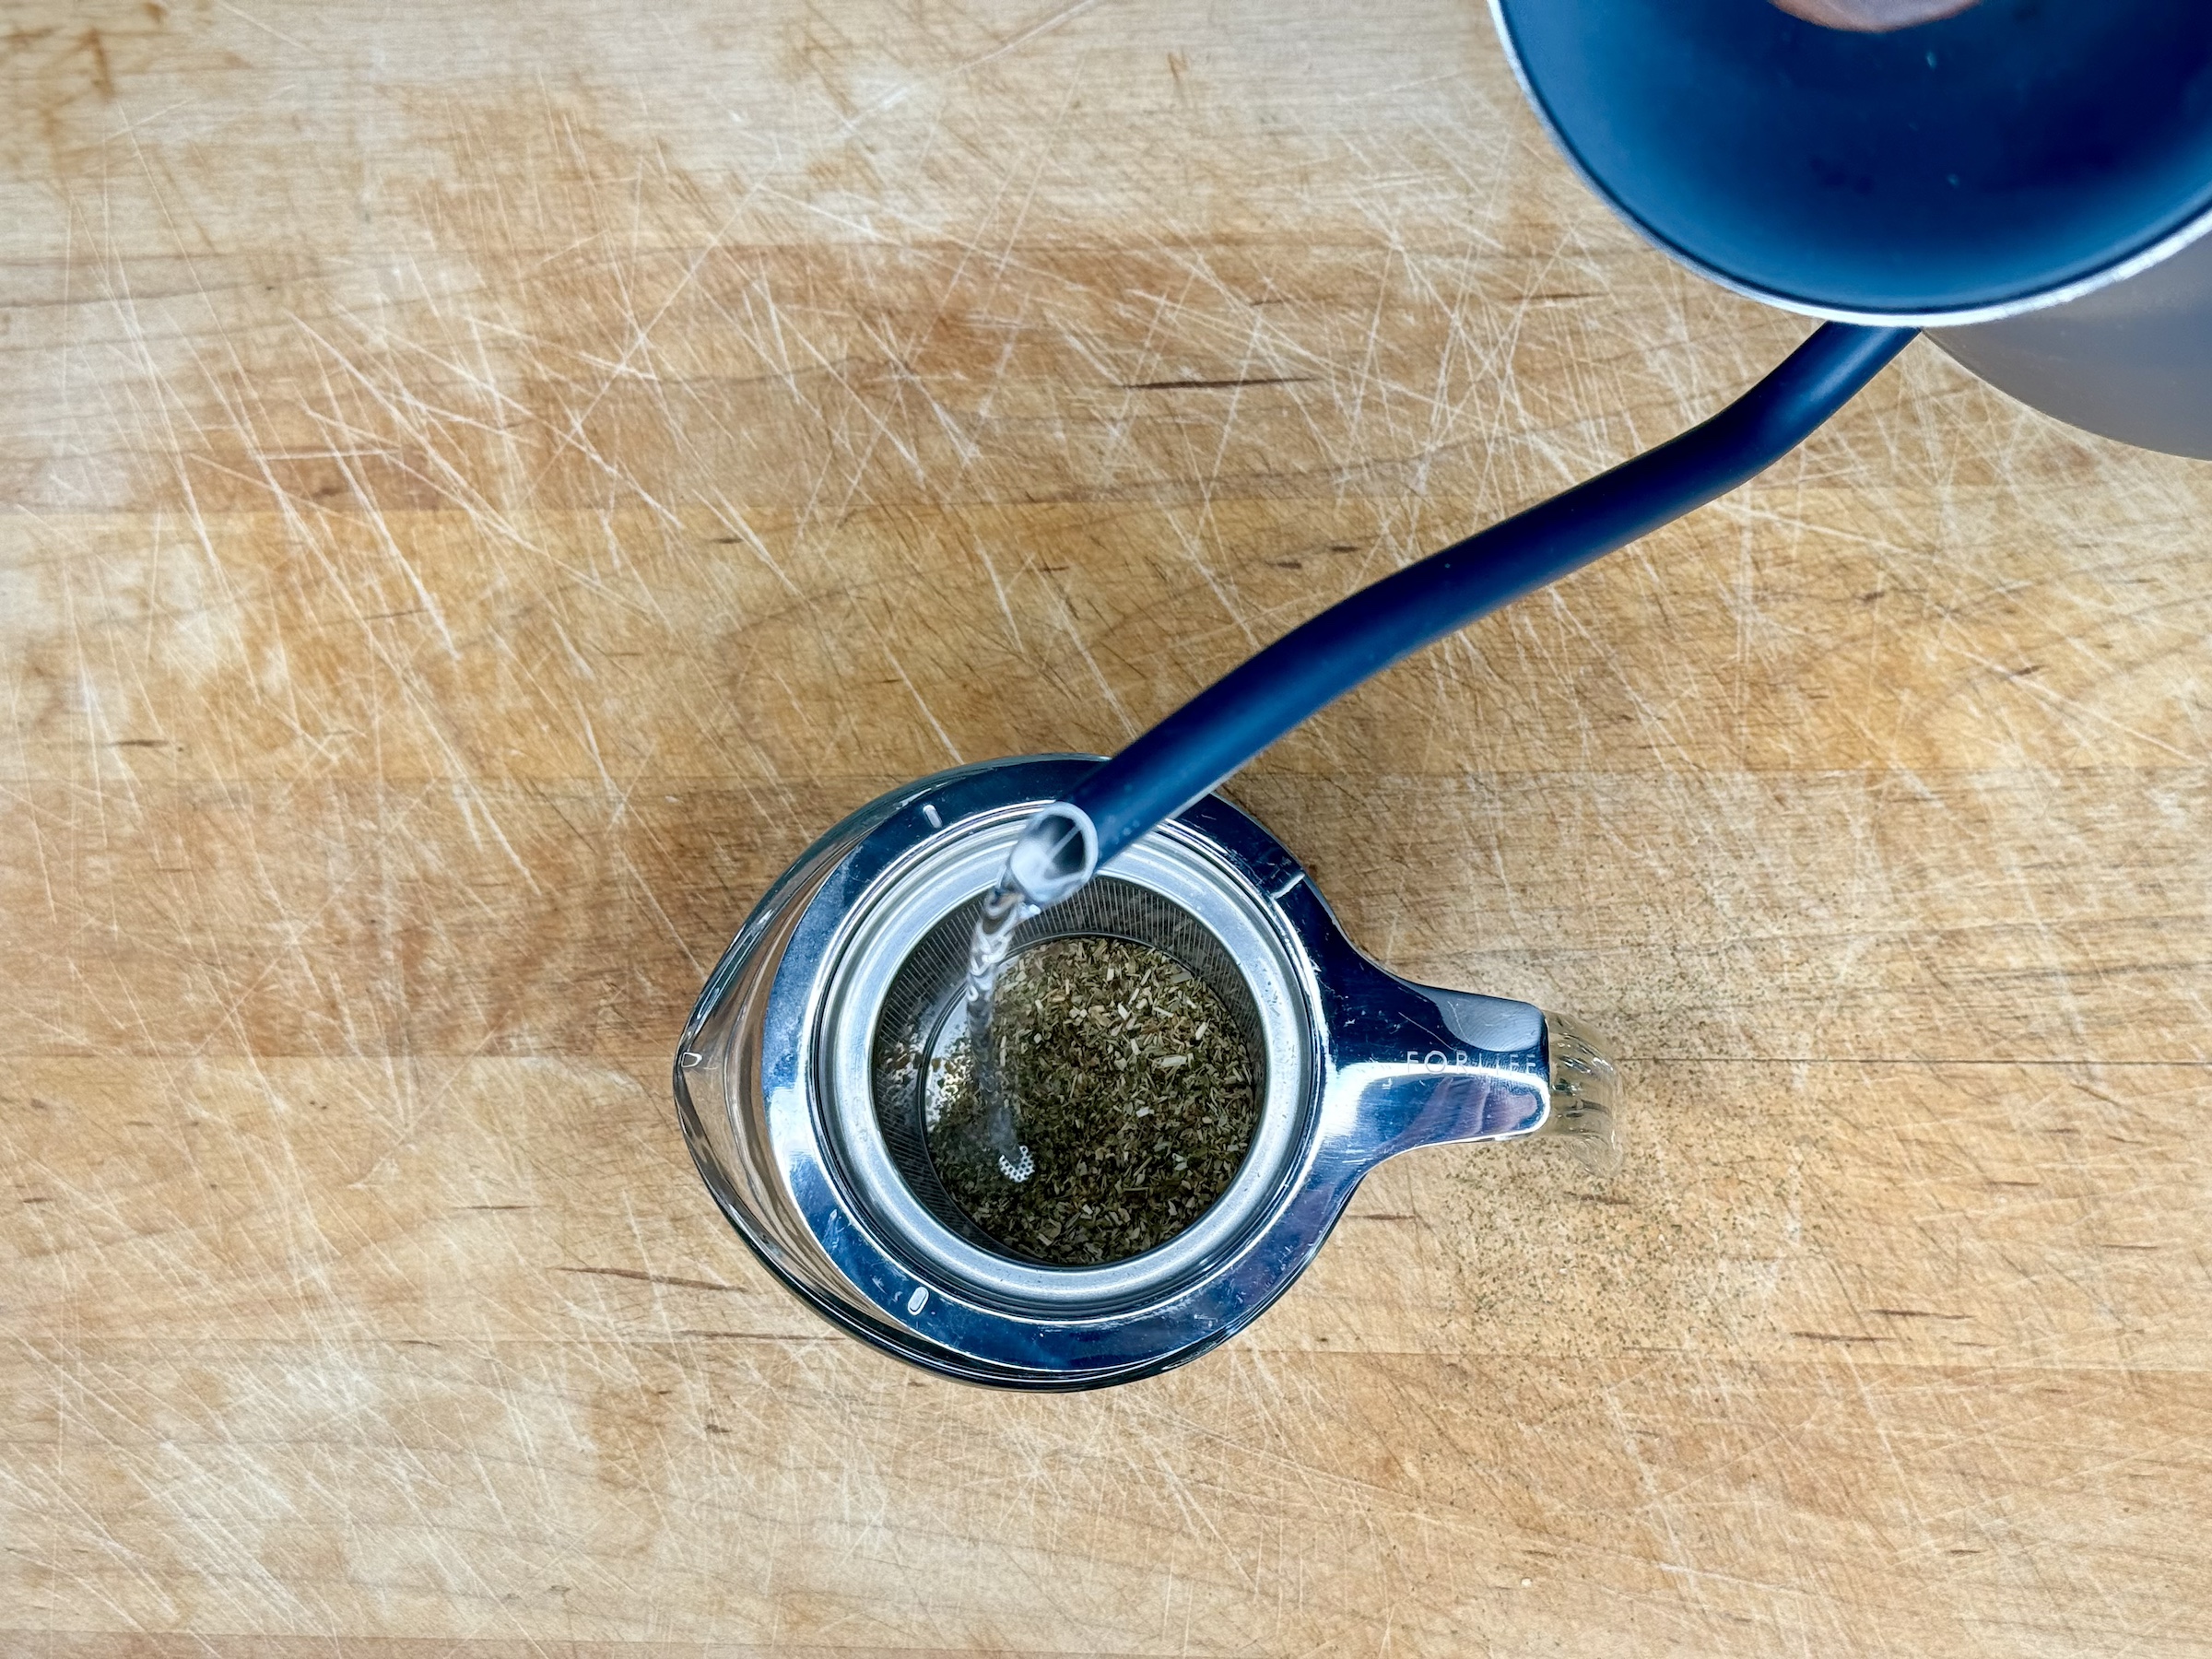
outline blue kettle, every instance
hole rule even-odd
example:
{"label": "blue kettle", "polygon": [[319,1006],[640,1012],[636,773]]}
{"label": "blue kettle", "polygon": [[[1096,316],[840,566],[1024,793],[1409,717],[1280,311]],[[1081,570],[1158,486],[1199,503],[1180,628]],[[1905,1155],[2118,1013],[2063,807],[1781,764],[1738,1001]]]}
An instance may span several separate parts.
{"label": "blue kettle", "polygon": [[[2212,245],[2198,241],[2212,223],[2212,6],[2174,0],[1789,0],[1790,12],[1764,0],[1493,0],[1498,29],[1534,109],[1590,186],[1650,241],[1701,274],[1744,295],[1827,320],[1927,327],[1944,350],[2004,390],[2070,423],[2147,448],[2212,458]],[[1900,29],[1885,21],[1951,13]]]}

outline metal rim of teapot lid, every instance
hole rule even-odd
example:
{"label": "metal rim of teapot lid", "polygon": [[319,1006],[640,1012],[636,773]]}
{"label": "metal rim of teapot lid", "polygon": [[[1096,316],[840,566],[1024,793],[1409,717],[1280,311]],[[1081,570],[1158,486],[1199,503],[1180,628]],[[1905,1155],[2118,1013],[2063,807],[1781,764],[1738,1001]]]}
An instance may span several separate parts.
{"label": "metal rim of teapot lid", "polygon": [[990,888],[1029,815],[1017,807],[947,825],[856,900],[841,937],[826,955],[817,1020],[811,1032],[821,1094],[817,1124],[863,1215],[944,1288],[1035,1317],[1123,1310],[1184,1287],[1263,1220],[1300,1151],[1300,1119],[1311,1080],[1312,1018],[1288,935],[1258,892],[1201,838],[1179,825],[1126,851],[1114,865],[1114,877],[1149,889],[1179,906],[1219,939],[1243,975],[1260,1018],[1265,1077],[1261,1112],[1251,1147],[1229,1189],[1187,1229],[1142,1255],[1087,1267],[1051,1266],[985,1250],[956,1235],[918,1199],[900,1174],[877,1117],[871,1063],[878,1015],[894,975],[926,934]]}
{"label": "metal rim of teapot lid", "polygon": [[[1298,863],[1253,819],[1215,796],[1197,803],[1164,831],[1177,863],[1202,854],[1280,938],[1269,950],[1289,979],[1281,991],[1300,1015],[1295,1115],[1275,1166],[1178,1277],[1156,1273],[1145,1255],[1107,1271],[1057,1269],[1082,1292],[1059,1305],[1023,1298],[1008,1262],[995,1283],[972,1282],[925,1258],[870,1207],[822,1107],[830,1091],[866,1084],[852,1074],[834,1083],[822,1071],[834,971],[880,895],[899,890],[941,840],[994,824],[1009,843],[1028,817],[1098,762],[1065,755],[993,762],[938,775],[817,842],[830,862],[810,867],[808,888],[762,900],[793,907],[758,1022],[762,1032],[783,1032],[762,1048],[759,1075],[746,1086],[764,1102],[768,1158],[805,1233],[766,1236],[742,1199],[723,1198],[724,1211],[776,1277],[826,1317],[860,1337],[944,1376],[1026,1389],[1082,1390],[1150,1375],[1196,1358],[1244,1327],[1293,1283],[1324,1240],[1350,1185],[1311,1183],[1309,1166],[1323,1150],[1318,982],[1301,933],[1280,910],[1279,898],[1304,879]],[[724,963],[749,947],[742,934]]]}

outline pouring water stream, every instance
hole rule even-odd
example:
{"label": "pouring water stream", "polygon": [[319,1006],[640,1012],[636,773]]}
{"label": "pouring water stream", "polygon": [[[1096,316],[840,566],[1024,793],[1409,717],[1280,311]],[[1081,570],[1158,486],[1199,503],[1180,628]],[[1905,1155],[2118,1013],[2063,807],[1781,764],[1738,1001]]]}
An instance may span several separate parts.
{"label": "pouring water stream", "polygon": [[982,900],[971,938],[965,991],[964,1016],[975,1090],[983,1106],[983,1135],[1004,1177],[1015,1182],[1026,1182],[1034,1170],[1034,1158],[1019,1137],[1015,1100],[1004,1086],[1003,1056],[992,1032],[996,987],[1021,923],[1071,896],[1088,881],[1097,865],[1097,836],[1088,816],[1061,805],[1041,809],[1024,828],[997,882]]}

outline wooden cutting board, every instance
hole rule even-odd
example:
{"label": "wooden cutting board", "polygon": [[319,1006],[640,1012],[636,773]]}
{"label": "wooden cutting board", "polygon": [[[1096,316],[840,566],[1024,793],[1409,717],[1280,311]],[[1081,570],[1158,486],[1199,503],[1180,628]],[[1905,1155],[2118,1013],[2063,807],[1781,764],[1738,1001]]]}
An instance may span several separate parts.
{"label": "wooden cutting board", "polygon": [[1677,430],[1741,389],[1806,329],[1684,276],[1610,219],[1540,139],[1473,0],[814,4],[10,0],[0,18],[0,1650],[80,1659],[300,1655],[2193,1653],[2212,1651],[2212,470],[2065,431],[1916,345],[1830,431],[1737,496],[1392,672],[1267,754],[1233,789],[1308,861],[1359,939],[1410,976],[1542,1001],[1613,1035],[1631,1088],[1628,1170],[1601,1182],[1542,1147],[1437,1149],[1384,1170],[1295,1293],[1230,1347],[1169,1378],[1084,1398],[1008,1398],[936,1382],[839,1337],[769,1282],[714,1213],[674,1132],[665,1069],[698,983],[767,881],[824,826],[883,788],[958,759],[1119,744],[1259,644],[1362,582]]}

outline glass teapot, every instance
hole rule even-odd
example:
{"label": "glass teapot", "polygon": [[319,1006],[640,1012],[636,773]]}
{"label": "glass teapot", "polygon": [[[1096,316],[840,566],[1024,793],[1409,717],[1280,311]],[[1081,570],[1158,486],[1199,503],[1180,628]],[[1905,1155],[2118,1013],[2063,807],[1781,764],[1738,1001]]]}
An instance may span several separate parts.
{"label": "glass teapot", "polygon": [[1025,821],[1098,764],[1090,756],[1014,759],[943,772],[882,796],[826,833],[763,898],[713,971],[685,1030],[673,1078],[682,1127],[699,1171],[732,1225],[779,1280],[842,1329],[920,1367],[965,1381],[1026,1389],[1078,1389],[1133,1380],[1194,1359],[1254,1320],[1310,1264],[1364,1175],[1396,1153],[1436,1143],[1556,1137],[1600,1171],[1616,1164],[1617,1072],[1581,1027],[1521,1002],[1409,983],[1377,966],[1349,943],[1301,867],[1258,822],[1218,796],[1206,796],[1124,853],[1080,899],[1027,922],[1015,949],[1069,935],[1105,934],[1166,952],[1230,1008],[1254,1062],[1259,1106],[1248,1148],[1224,1193],[1193,1222],[1154,1250],[1076,1267],[1023,1257],[976,1228],[936,1177],[922,1123],[925,1090],[912,1065],[885,1062],[888,1047],[924,1048],[962,998],[965,942],[978,907]]}

